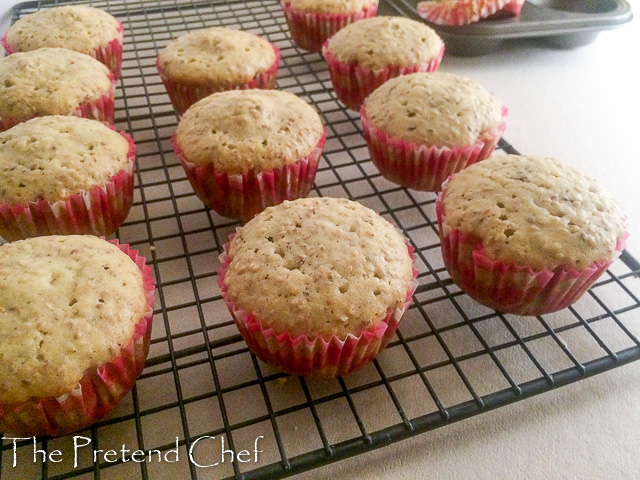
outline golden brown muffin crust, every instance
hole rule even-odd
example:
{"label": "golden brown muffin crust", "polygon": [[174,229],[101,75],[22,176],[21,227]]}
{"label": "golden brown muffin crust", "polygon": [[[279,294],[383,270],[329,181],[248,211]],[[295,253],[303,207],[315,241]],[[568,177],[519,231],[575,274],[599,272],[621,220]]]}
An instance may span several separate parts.
{"label": "golden brown muffin crust", "polygon": [[594,262],[613,259],[617,241],[623,237],[626,222],[620,207],[609,193],[593,179],[570,165],[548,158],[508,155],[492,157],[457,173],[444,188],[442,200],[445,213],[443,228],[444,234],[453,229],[481,238],[485,253],[491,258],[528,266],[537,269],[546,268],[553,269],[559,266],[584,268]]}
{"label": "golden brown muffin crust", "polygon": [[286,3],[296,10],[302,12],[332,14],[340,14],[357,12],[376,4],[379,0],[286,0]]}
{"label": "golden brown muffin crust", "polygon": [[412,264],[403,236],[396,228],[375,212],[354,201],[326,197],[302,199],[268,208],[239,230],[230,247],[231,262],[225,280],[231,300],[240,308],[254,313],[263,325],[273,327],[276,332],[289,332],[294,335],[300,334],[344,337],[350,333],[358,334],[364,329],[383,320],[389,308],[401,308],[405,303],[407,292],[413,279]]}
{"label": "golden brown muffin crust", "polygon": [[0,246],[0,403],[19,403],[34,397],[55,397],[71,391],[87,369],[97,367],[117,357],[133,336],[135,324],[146,314],[147,306],[142,274],[136,264],[116,246],[94,236],[48,236],[13,242]]}

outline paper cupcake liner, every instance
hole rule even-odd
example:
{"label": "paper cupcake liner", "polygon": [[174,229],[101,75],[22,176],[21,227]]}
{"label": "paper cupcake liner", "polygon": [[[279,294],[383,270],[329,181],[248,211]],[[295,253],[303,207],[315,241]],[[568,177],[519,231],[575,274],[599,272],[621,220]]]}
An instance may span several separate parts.
{"label": "paper cupcake liner", "polygon": [[[110,73],[111,87],[109,91],[97,99],[92,101],[81,103],[74,110],[67,113],[50,113],[46,115],[58,114],[72,116],[97,120],[108,126],[114,124],[115,102],[115,88],[116,82],[114,74]],[[26,118],[7,116],[0,117],[0,132],[5,131],[16,125],[41,115],[36,115]]]}
{"label": "paper cupcake liner", "polygon": [[[236,233],[232,233],[224,247],[224,251],[221,256],[221,266],[218,272],[218,284],[223,298],[243,338],[253,353],[264,362],[278,367],[290,374],[318,378],[328,378],[346,375],[363,367],[371,361],[384,349],[395,333],[401,319],[411,303],[412,296],[418,284],[417,280],[418,270],[413,266],[414,280],[408,289],[405,302],[402,308],[389,308],[384,319],[374,325],[363,330],[359,335],[349,334],[344,339],[334,335],[327,339],[320,335],[310,336],[303,334],[295,336],[287,332],[277,333],[270,327],[264,327],[252,313],[240,309],[231,299],[224,281],[231,259],[228,254],[228,249]],[[407,244],[410,257],[415,261],[414,248]]]}
{"label": "paper cupcake liner", "polygon": [[122,398],[132,389],[137,379],[143,371],[150,344],[155,289],[150,267],[145,264],[145,258],[125,244],[119,244],[117,240],[109,241],[116,245],[136,263],[142,273],[148,308],[144,316],[136,324],[132,339],[122,347],[117,357],[99,366],[86,370],[82,378],[71,391],[58,397],[32,398],[22,403],[14,404],[0,403],[0,431],[24,437],[39,436],[60,436],[86,428],[102,418],[117,405]]}
{"label": "paper cupcake liner", "polygon": [[275,45],[271,44],[275,54],[275,60],[272,66],[264,72],[260,72],[251,80],[247,82],[217,84],[213,83],[206,85],[197,85],[174,81],[166,76],[163,69],[160,65],[158,58],[156,61],[156,67],[170,99],[175,110],[178,115],[182,115],[192,105],[198,101],[214,93],[223,91],[234,90],[259,89],[274,89],[276,84],[276,79],[281,55],[279,50]]}
{"label": "paper cupcake liner", "polygon": [[391,66],[378,71],[350,63],[341,62],[327,50],[328,40],[322,48],[322,53],[325,59],[336,95],[348,108],[358,111],[366,97],[370,95],[374,90],[391,78],[418,72],[433,72],[438,69],[444,52],[444,45],[436,57],[427,62],[421,64],[401,67]]}
{"label": "paper cupcake liner", "polygon": [[172,138],[173,147],[185,170],[188,178],[196,194],[205,205],[221,215],[246,221],[270,206],[289,200],[305,197],[309,194],[314,182],[321,154],[326,138],[326,130],[323,126],[323,134],[317,146],[309,155],[292,164],[271,170],[263,171],[249,170],[239,174],[230,174],[216,170],[213,164],[196,165],[188,161],[179,147],[174,134]]}
{"label": "paper cupcake liner", "polygon": [[291,7],[287,0],[281,0],[281,4],[289,29],[292,38],[298,47],[313,52],[321,52],[324,42],[333,35],[346,26],[354,22],[367,18],[371,18],[375,16],[378,5],[377,1],[372,5],[355,12],[340,14],[333,14],[313,13],[298,11]]}
{"label": "paper cupcake liner", "polygon": [[417,12],[422,18],[431,23],[443,25],[458,26],[473,23],[489,17],[499,12],[517,16],[521,13],[522,8],[524,4],[524,0],[448,0],[444,1],[423,1],[417,4]]}
{"label": "paper cupcake liner", "polygon": [[451,175],[479,161],[486,159],[492,154],[506,127],[507,108],[502,106],[502,121],[500,125],[481,134],[477,141],[472,146],[439,147],[416,143],[394,138],[382,130],[370,124],[366,114],[366,103],[364,103],[360,111],[364,134],[372,161],[385,178],[399,185],[418,190],[435,192],[440,191],[442,183]]}
{"label": "paper cupcake liner", "polygon": [[98,236],[108,236],[117,230],[127,217],[133,201],[135,158],[136,147],[132,138],[123,132],[119,133],[129,142],[128,166],[112,177],[108,183],[94,187],[87,191],[74,194],[65,200],[60,200],[52,203],[43,199],[22,204],[13,204],[6,202],[0,202],[0,237],[10,241],[45,235],[90,234]]}
{"label": "paper cupcake liner", "polygon": [[[116,80],[120,78],[123,52],[123,38],[124,26],[119,20],[118,36],[111,41],[106,46],[97,48],[91,56],[102,63],[110,69]],[[7,35],[5,34],[0,40],[0,42],[4,48],[7,55],[10,55],[17,52],[7,42]]]}
{"label": "paper cupcake liner", "polygon": [[553,269],[533,269],[529,266],[489,258],[484,252],[481,239],[454,229],[445,233],[443,225],[445,215],[441,193],[436,201],[436,210],[438,219],[442,253],[444,263],[454,283],[475,300],[484,305],[502,312],[526,316],[536,316],[554,312],[575,303],[607,269],[625,248],[626,233],[618,240],[613,258],[596,262],[583,269],[560,267]]}

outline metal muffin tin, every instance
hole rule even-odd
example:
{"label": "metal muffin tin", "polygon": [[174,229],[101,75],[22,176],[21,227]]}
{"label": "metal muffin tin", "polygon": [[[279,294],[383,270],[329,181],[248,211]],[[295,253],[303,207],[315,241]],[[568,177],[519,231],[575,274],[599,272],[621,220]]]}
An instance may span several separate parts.
{"label": "metal muffin tin", "polygon": [[[436,30],[446,43],[447,53],[459,56],[472,56],[488,54],[499,48],[503,41],[515,39],[534,38],[554,48],[569,49],[584,45],[593,41],[600,31],[614,28],[631,20],[632,16],[630,5],[624,0],[532,0],[526,2],[519,17],[503,19],[491,19],[464,26],[445,26],[428,23]],[[416,19],[420,19],[416,12],[417,0],[398,0],[391,2],[398,12]]]}

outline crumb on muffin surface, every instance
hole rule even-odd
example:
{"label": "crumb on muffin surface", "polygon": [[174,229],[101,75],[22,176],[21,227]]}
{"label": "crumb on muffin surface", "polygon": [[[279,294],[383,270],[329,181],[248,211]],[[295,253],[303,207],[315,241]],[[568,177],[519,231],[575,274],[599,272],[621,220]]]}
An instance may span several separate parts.
{"label": "crumb on muffin surface", "polygon": [[271,44],[266,40],[256,35],[243,31],[217,27],[192,32],[172,40],[159,54],[158,61],[164,75],[174,81],[190,84],[207,86],[211,82],[232,84],[248,82],[258,74],[265,72],[271,68],[276,60],[276,54]]}
{"label": "crumb on muffin surface", "polygon": [[87,369],[96,367],[117,357],[132,337],[136,323],[147,313],[147,304],[141,271],[133,261],[116,246],[94,236],[48,236],[0,245],[0,401],[7,403],[20,403],[32,397],[58,396],[70,391],[82,377]]}
{"label": "crumb on muffin surface", "polygon": [[339,31],[329,39],[327,46],[328,52],[341,62],[358,65],[376,71],[382,70],[391,66],[410,66],[425,63],[437,57],[444,45],[441,39],[433,29],[422,23],[402,17],[378,16],[373,18],[360,20],[349,25]]}
{"label": "crumb on muffin surface", "polygon": [[443,231],[445,235],[454,229],[477,237],[488,257],[531,267],[535,269],[563,267],[582,269],[594,262],[613,258],[617,241],[623,237],[625,230],[625,217],[620,207],[610,194],[593,179],[572,166],[553,159],[512,155],[491,157],[457,173],[444,188],[442,198],[444,212]]}
{"label": "crumb on muffin surface", "polygon": [[493,128],[499,127],[502,122],[501,105],[489,91],[476,82],[466,77],[443,72],[415,73],[394,78],[386,82],[372,93],[365,102],[365,111],[369,123],[395,138],[431,146],[469,146],[477,142],[481,135]]}
{"label": "crumb on muffin surface", "polygon": [[294,163],[313,152],[322,138],[324,130],[319,114],[308,104],[293,94],[281,91],[280,90],[235,90],[216,93],[194,104],[180,120],[176,133],[176,141],[187,161],[198,165],[213,163],[214,167],[230,174],[239,173],[250,169],[267,170]]}
{"label": "crumb on muffin surface", "polygon": [[303,199],[285,203],[267,209],[238,231],[230,247],[231,262],[225,278],[231,300],[241,308],[254,313],[261,323],[274,328],[276,332],[289,332],[293,335],[301,334],[343,337],[350,333],[359,334],[362,330],[383,320],[389,308],[401,308],[405,303],[407,292],[413,279],[412,261],[402,234],[392,225],[373,211],[356,202],[326,197]]}
{"label": "crumb on muffin surface", "polygon": [[0,133],[0,202],[24,203],[42,198],[48,201],[64,200],[73,194],[89,190],[95,186],[105,184],[120,171],[130,169],[132,165],[128,157],[129,143],[123,136],[99,122],[73,116],[48,116],[35,118]]}

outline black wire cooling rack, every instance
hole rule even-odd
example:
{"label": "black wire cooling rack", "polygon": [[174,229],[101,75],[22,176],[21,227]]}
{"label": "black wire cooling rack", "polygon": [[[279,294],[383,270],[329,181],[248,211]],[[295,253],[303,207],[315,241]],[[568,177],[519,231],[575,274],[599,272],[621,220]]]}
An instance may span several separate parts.
{"label": "black wire cooling rack", "polygon": [[[283,477],[364,452],[594,375],[640,358],[640,264],[626,252],[577,304],[560,312],[535,318],[503,315],[476,304],[451,283],[439,252],[434,195],[403,189],[383,179],[369,161],[358,115],[344,108],[335,98],[322,57],[299,50],[292,43],[277,0],[220,3],[205,1],[128,1],[108,0],[91,3],[117,16],[126,27],[123,73],[117,89],[116,118],[118,127],[132,134],[139,150],[135,204],[118,237],[141,251],[151,263],[158,286],[152,345],[147,367],[134,389],[107,418],[78,435],[91,439],[91,448],[81,448],[74,459],[73,437],[37,439],[37,448],[46,452],[62,451],[60,463],[33,460],[33,440],[17,442],[15,469],[12,443],[4,440],[0,460],[0,478],[95,479],[241,478],[250,479]],[[286,376],[252,356],[239,335],[217,289],[216,274],[221,246],[238,224],[205,209],[195,196],[169,142],[178,121],[154,67],[157,53],[170,39],[194,29],[220,25],[261,34],[282,50],[277,86],[300,96],[320,110],[329,133],[313,194],[348,197],[373,208],[402,228],[417,250],[420,283],[411,306],[392,342],[374,363],[343,379],[314,381]],[[165,454],[177,446],[179,461],[132,461],[130,456],[92,459],[92,450],[158,450]],[[259,435],[259,461],[230,461],[230,456],[221,457],[221,438],[230,451],[252,450]],[[13,8],[13,21],[40,8],[64,2],[29,2]],[[390,3],[381,3],[381,12],[399,14]],[[516,151],[504,140],[499,149],[510,154]],[[187,455],[192,448],[194,463]]]}

